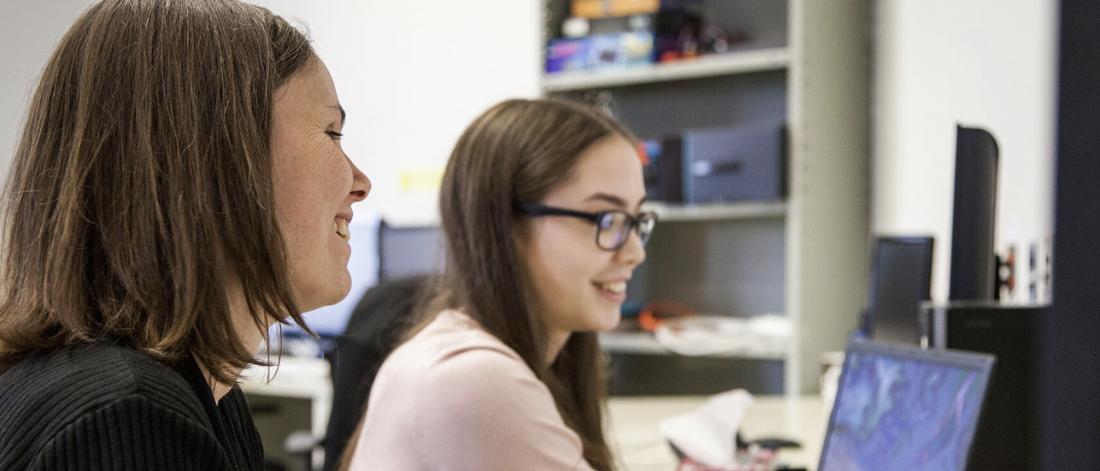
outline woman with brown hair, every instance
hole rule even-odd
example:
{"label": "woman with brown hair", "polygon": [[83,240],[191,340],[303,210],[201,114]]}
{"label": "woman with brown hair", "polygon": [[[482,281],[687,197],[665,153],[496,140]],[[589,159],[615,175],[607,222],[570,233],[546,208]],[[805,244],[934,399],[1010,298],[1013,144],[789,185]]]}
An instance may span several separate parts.
{"label": "woman with brown hair", "polygon": [[300,312],[339,301],[350,290],[348,230],[352,203],[365,199],[371,184],[340,149],[344,113],[328,72],[302,33],[265,9],[232,0],[157,1],[106,0],[89,8],[68,31],[46,66],[31,103],[4,196],[4,260],[0,288],[0,469],[80,469],[261,470],[263,449],[236,379],[245,365],[259,363],[255,354],[272,323],[302,322]]}
{"label": "woman with brown hair", "polygon": [[497,105],[476,119],[459,139],[445,173],[440,198],[440,209],[448,254],[446,278],[435,309],[427,310],[424,326],[389,356],[378,373],[350,462],[351,469],[440,469],[507,470],[612,469],[614,462],[603,431],[605,388],[604,364],[595,333],[616,326],[631,271],[645,259],[644,245],[656,220],[653,214],[639,211],[645,195],[641,163],[630,133],[602,112],[580,104],[557,100],[512,100]]}

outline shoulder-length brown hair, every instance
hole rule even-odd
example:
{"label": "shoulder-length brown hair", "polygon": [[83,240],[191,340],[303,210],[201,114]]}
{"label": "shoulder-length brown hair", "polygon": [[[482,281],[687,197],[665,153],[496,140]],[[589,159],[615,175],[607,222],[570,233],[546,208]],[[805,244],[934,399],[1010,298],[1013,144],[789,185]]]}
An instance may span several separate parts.
{"label": "shoulder-length brown hair", "polygon": [[616,134],[634,143],[633,135],[604,112],[578,103],[554,99],[535,100],[509,100],[495,106],[476,119],[458,140],[444,175],[440,197],[440,212],[448,252],[445,304],[465,311],[487,330],[515,350],[548,387],[567,426],[574,430],[583,442],[585,460],[597,470],[612,470],[613,460],[603,433],[603,416],[606,385],[604,360],[595,333],[574,333],[551,365],[544,364],[549,339],[545,324],[532,309],[531,283],[515,242],[523,216],[516,211],[516,203],[538,202],[553,188],[569,178],[581,154],[598,141]]}
{"label": "shoulder-length brown hair", "polygon": [[307,37],[268,10],[232,0],[159,1],[105,0],[86,11],[67,32],[46,66],[32,100],[4,194],[4,265],[0,288],[0,373],[32,350],[85,343],[104,337],[121,338],[156,358],[175,363],[190,354],[218,380],[231,381],[231,372],[254,362],[253,346],[243,345],[234,326],[229,292],[239,290],[258,330],[272,319],[302,322],[290,291],[284,242],[275,220],[270,148],[275,90],[314,59]]}

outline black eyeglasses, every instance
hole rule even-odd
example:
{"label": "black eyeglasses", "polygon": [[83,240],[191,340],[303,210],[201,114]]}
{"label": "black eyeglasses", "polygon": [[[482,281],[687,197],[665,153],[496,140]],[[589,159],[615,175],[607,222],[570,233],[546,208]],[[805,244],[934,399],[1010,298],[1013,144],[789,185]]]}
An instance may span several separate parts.
{"label": "black eyeglasses", "polygon": [[647,244],[657,220],[656,214],[648,211],[639,213],[636,217],[622,210],[612,210],[591,213],[531,203],[517,205],[517,209],[529,216],[565,216],[578,218],[586,220],[596,225],[596,244],[600,249],[608,251],[618,251],[627,241],[631,231],[636,231],[643,245]]}

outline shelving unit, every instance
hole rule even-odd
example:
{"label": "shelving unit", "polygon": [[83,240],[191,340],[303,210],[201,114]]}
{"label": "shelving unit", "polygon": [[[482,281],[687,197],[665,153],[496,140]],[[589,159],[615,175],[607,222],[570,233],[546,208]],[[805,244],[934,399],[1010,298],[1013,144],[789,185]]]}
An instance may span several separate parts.
{"label": "shelving unit", "polygon": [[[706,15],[722,26],[739,28],[750,39],[727,53],[687,61],[629,69],[551,74],[542,79],[543,94],[583,100],[606,108],[642,138],[657,138],[691,129],[769,122],[786,123],[788,139],[786,201],[687,206],[647,203],[661,221],[649,245],[646,264],[635,273],[627,299],[640,304],[653,299],[674,299],[702,311],[737,316],[779,312],[788,315],[793,330],[788,350],[777,358],[737,358],[726,361],[750,375],[779,379],[781,389],[792,395],[816,390],[823,351],[842,350],[864,300],[869,226],[869,98],[870,0],[704,0]],[[688,357],[669,361],[669,352],[646,334],[613,334],[602,337],[608,351],[633,353],[631,373],[653,368],[681,368],[684,381],[700,374]],[[568,0],[546,0],[544,24],[548,38],[568,13]]]}

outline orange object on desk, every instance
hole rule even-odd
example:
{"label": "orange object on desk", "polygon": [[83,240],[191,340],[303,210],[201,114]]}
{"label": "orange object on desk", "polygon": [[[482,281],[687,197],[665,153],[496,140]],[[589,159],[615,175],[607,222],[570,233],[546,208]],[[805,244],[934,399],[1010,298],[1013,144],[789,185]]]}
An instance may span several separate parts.
{"label": "orange object on desk", "polygon": [[655,301],[645,305],[639,314],[638,319],[639,326],[644,330],[651,332],[655,331],[658,325],[663,321],[670,318],[679,317],[690,316],[695,314],[695,310],[684,304],[673,301]]}

